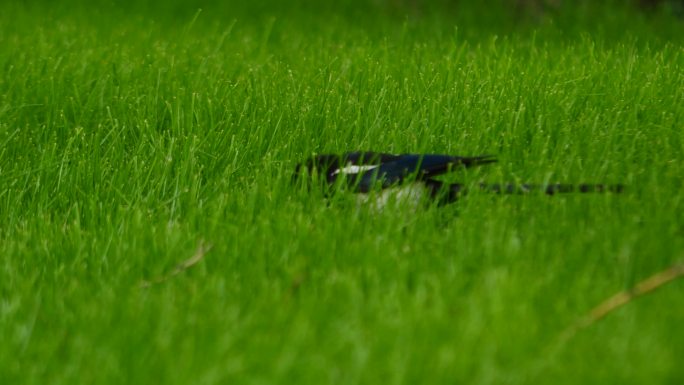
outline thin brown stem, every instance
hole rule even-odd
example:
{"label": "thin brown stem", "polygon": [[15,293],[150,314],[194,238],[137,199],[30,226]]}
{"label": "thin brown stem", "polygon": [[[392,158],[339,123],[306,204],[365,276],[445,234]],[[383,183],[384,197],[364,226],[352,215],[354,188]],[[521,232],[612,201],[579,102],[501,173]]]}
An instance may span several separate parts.
{"label": "thin brown stem", "polygon": [[204,240],[200,240],[197,248],[194,254],[188,259],[182,262],[175,267],[172,271],[165,275],[151,279],[151,280],[141,282],[140,286],[144,288],[152,286],[153,284],[157,284],[162,283],[174,277],[190,268],[200,262],[209,251],[211,250],[212,246],[211,244],[207,244]]}
{"label": "thin brown stem", "polygon": [[651,292],[661,287],[666,284],[684,276],[684,263],[677,263],[664,270],[657,273],[637,283],[634,287],[629,290],[622,291],[612,296],[595,307],[585,316],[573,325],[565,330],[561,335],[561,340],[567,340],[579,330],[587,327],[597,322],[616,310],[629,303],[635,299]]}

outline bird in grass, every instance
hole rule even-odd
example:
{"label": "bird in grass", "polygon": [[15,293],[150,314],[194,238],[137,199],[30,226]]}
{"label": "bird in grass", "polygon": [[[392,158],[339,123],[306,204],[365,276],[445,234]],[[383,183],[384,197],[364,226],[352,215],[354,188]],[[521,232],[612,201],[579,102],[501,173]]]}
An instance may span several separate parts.
{"label": "bird in grass", "polygon": [[[419,200],[429,197],[435,199],[440,203],[448,203],[453,202],[466,193],[466,186],[459,183],[446,183],[434,178],[460,168],[464,169],[493,163],[497,161],[492,155],[468,156],[459,156],[440,154],[394,154],[366,151],[358,151],[341,154],[324,154],[314,156],[296,166],[295,178],[300,179],[306,175],[320,179],[330,186],[340,185],[353,192],[358,193],[361,201],[367,201],[370,194],[375,193],[376,206],[381,207],[391,200],[401,201],[407,198]],[[541,191],[549,195],[574,192],[622,192],[622,185],[584,184],[575,185],[567,184],[550,184],[546,185],[526,184],[492,184],[482,183],[476,186],[483,191],[501,194],[518,194],[536,191]]]}

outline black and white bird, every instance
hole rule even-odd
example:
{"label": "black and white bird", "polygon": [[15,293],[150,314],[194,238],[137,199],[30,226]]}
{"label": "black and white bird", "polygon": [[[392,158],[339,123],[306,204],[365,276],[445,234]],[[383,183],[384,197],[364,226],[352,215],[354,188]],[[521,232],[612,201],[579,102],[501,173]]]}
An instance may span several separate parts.
{"label": "black and white bird", "polygon": [[[358,193],[361,201],[367,201],[370,193],[375,193],[375,202],[377,207],[381,207],[391,200],[402,201],[408,198],[417,202],[427,196],[436,199],[441,203],[448,203],[456,200],[466,192],[465,185],[458,183],[445,183],[434,178],[460,168],[467,168],[496,162],[495,158],[489,155],[473,156],[458,156],[439,154],[392,154],[368,151],[358,151],[341,154],[324,154],[314,156],[296,166],[295,178],[316,176],[329,185],[341,185],[353,192]],[[480,190],[502,194],[514,194],[541,191],[549,195],[573,192],[621,192],[622,185],[582,184],[577,185],[563,184],[535,185],[531,184],[490,184],[482,183],[478,185]]]}

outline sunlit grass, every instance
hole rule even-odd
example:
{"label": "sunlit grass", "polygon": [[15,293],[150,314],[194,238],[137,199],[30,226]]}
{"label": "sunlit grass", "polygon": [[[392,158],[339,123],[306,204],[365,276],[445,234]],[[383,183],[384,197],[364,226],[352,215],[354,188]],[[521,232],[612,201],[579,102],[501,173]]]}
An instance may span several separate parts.
{"label": "sunlit grass", "polygon": [[[669,32],[682,24],[663,15],[642,16],[622,10],[588,34],[569,26],[569,19],[529,21],[519,26],[501,14],[502,25],[481,25],[459,13],[433,14],[426,10],[371,6],[365,16],[351,8],[265,11],[254,17],[248,9],[205,4],[202,12],[181,4],[155,13],[146,5],[101,9],[75,3],[72,8],[5,5],[0,17],[0,340],[0,383],[483,383],[666,383],[683,379],[680,359],[684,354],[682,283],[677,282],[616,312],[559,347],[554,344],[561,332],[601,301],[684,258],[682,179],[684,80],[682,43]],[[294,165],[312,154],[356,150],[498,155],[499,163],[450,177],[458,181],[595,182],[627,184],[624,195],[514,196],[470,195],[452,206],[372,211],[339,194],[330,200],[291,182]],[[178,275],[145,289],[140,284],[165,276],[194,254],[202,241],[212,246],[202,261]]]}

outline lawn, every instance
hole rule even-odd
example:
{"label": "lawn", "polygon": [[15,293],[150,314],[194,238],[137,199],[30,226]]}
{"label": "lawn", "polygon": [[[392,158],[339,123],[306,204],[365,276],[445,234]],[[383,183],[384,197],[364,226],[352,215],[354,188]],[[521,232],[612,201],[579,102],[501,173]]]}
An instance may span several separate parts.
{"label": "lawn", "polygon": [[[438,0],[426,5],[412,1],[267,2],[122,2],[67,0],[62,2],[6,1],[0,9],[0,384],[323,384],[506,383],[607,384],[684,383],[684,280],[674,280],[596,320],[574,328],[591,310],[610,297],[684,260],[684,21],[666,9],[646,12],[622,5],[580,1],[557,9],[512,11],[502,2],[482,4]],[[291,183],[295,165],[312,154],[354,150],[497,155],[499,163],[449,176],[463,182],[593,182],[626,184],[625,193],[504,196],[476,192],[449,206],[393,207],[380,211],[358,204],[344,191],[326,199],[320,191]]]}

